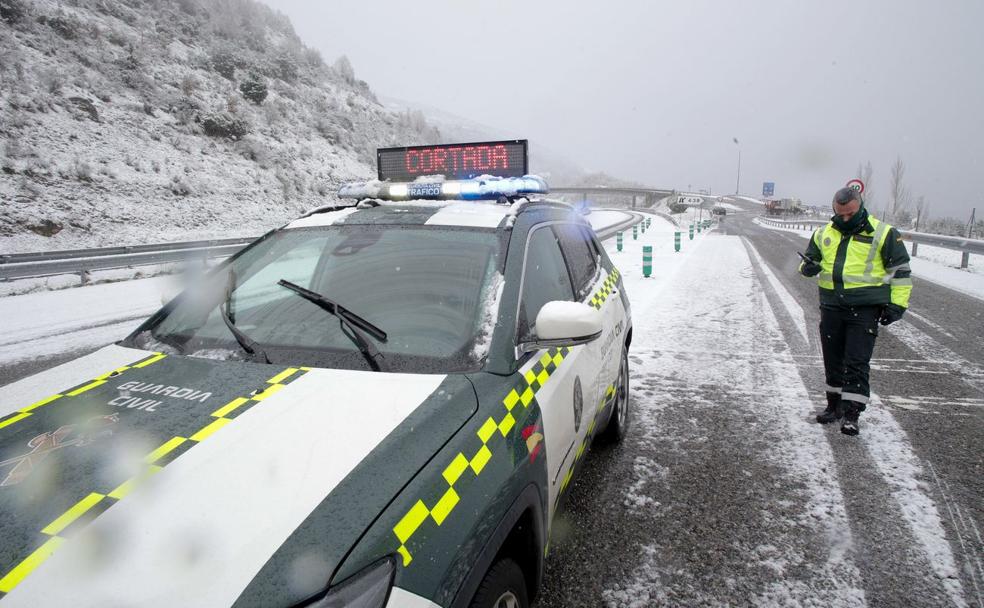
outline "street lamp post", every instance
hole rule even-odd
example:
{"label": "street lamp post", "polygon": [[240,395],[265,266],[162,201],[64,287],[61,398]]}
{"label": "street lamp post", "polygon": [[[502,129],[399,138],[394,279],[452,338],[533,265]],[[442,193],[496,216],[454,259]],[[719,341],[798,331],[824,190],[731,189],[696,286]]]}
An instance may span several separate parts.
{"label": "street lamp post", "polygon": [[737,147],[738,151],[737,173],[736,184],[736,190],[735,194],[738,195],[740,191],[740,177],[741,157],[741,153],[739,141],[737,138],[732,138]]}

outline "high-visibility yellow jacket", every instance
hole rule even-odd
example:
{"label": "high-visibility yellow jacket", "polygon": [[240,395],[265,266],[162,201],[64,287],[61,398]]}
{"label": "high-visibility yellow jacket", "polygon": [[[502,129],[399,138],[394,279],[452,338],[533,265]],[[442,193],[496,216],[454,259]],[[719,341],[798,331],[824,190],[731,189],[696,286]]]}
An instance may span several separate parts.
{"label": "high-visibility yellow jacket", "polygon": [[[821,272],[817,275],[821,305],[885,305],[891,303],[907,309],[912,285],[908,254],[899,231],[887,223],[879,220],[870,215],[854,232],[845,235],[832,221],[814,232],[805,255],[821,265]],[[804,261],[800,266],[800,272],[804,274]]]}

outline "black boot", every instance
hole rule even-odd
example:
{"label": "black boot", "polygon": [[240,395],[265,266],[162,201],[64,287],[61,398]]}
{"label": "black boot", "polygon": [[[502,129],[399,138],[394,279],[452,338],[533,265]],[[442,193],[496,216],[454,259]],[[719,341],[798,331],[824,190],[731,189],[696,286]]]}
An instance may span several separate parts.
{"label": "black boot", "polygon": [[827,406],[823,413],[816,416],[816,422],[823,424],[834,422],[843,416],[843,411],[841,397],[841,393],[827,392]]}
{"label": "black boot", "polygon": [[851,401],[843,401],[844,419],[840,430],[844,434],[851,436],[855,436],[859,434],[859,415],[865,408],[864,404]]}

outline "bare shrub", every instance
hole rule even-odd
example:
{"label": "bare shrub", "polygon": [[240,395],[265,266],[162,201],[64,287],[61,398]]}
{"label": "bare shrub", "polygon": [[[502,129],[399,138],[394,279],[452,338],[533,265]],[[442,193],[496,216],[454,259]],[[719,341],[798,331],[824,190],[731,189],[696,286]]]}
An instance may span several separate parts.
{"label": "bare shrub", "polygon": [[351,83],[355,81],[355,77],[354,70],[347,56],[341,55],[335,62],[333,66],[334,71],[345,81]]}
{"label": "bare shrub", "polygon": [[73,16],[67,14],[60,10],[53,15],[46,18],[46,23],[51,29],[64,38],[71,40],[78,39],[83,29],[82,24]]}
{"label": "bare shrub", "polygon": [[190,97],[200,88],[200,82],[196,76],[192,74],[188,74],[182,78],[180,85],[181,90],[185,96]]}
{"label": "bare shrub", "polygon": [[170,186],[169,186],[172,193],[179,196],[186,196],[192,193],[192,189],[186,180],[180,176],[176,175],[171,178]]}
{"label": "bare shrub", "polygon": [[40,79],[43,89],[48,93],[52,95],[60,95],[65,82],[65,76],[61,71],[54,69],[43,71],[40,77]]}
{"label": "bare shrub", "polygon": [[306,48],[303,52],[303,61],[309,66],[315,68],[320,68],[325,65],[324,60],[321,54],[317,49],[311,48]]}
{"label": "bare shrub", "polygon": [[88,182],[92,182],[92,167],[88,162],[75,158],[73,162],[72,170],[75,176],[79,181]]}

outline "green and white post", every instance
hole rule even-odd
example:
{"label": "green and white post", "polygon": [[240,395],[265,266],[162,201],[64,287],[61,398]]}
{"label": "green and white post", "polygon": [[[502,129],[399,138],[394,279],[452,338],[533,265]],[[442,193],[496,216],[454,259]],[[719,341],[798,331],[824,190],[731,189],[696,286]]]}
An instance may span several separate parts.
{"label": "green and white post", "polygon": [[698,234],[701,233],[702,229],[702,222],[698,222],[697,225],[697,230]]}
{"label": "green and white post", "polygon": [[679,252],[681,248],[681,234],[683,234],[679,231],[675,231],[674,242],[674,247],[676,252]]}
{"label": "green and white post", "polygon": [[652,246],[648,245],[643,245],[643,274],[645,278],[649,278],[652,273]]}
{"label": "green and white post", "polygon": [[623,249],[623,232],[620,231],[616,233],[617,251],[621,252]]}
{"label": "green and white post", "polygon": [[632,232],[633,240],[637,240],[638,236],[638,224],[634,224],[632,227]]}
{"label": "green and white post", "polygon": [[694,236],[694,226],[692,222],[689,226],[689,240],[693,240]]}

